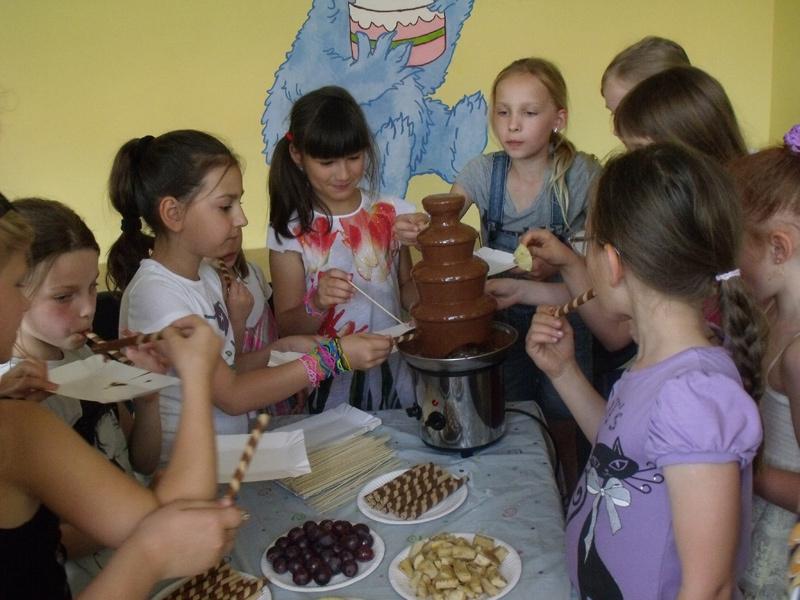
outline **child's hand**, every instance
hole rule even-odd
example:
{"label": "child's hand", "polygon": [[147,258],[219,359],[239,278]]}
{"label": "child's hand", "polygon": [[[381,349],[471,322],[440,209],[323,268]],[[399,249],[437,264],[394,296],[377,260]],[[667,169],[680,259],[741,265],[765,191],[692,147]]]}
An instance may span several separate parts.
{"label": "child's hand", "polygon": [[577,261],[581,261],[581,257],[575,253],[572,249],[557,238],[551,231],[544,229],[534,229],[528,231],[520,237],[520,243],[527,246],[534,260],[534,269],[538,268],[536,264],[538,258],[540,265],[539,269],[542,270],[541,263],[543,262],[557,269],[569,266],[573,264]]}
{"label": "child's hand", "polygon": [[393,236],[402,244],[412,246],[417,244],[417,237],[419,233],[428,227],[431,218],[425,213],[420,212],[398,215],[395,220],[393,228]]}
{"label": "child's hand", "polygon": [[210,377],[219,360],[223,342],[222,338],[208,325],[204,319],[196,315],[190,315],[177,320],[164,330],[162,348],[181,378],[206,376]]}
{"label": "child's hand", "polygon": [[510,306],[521,303],[523,297],[522,286],[523,282],[517,279],[509,278],[488,279],[485,288],[486,293],[495,298],[499,310],[507,308]]}
{"label": "child's hand", "polygon": [[57,391],[58,386],[48,380],[46,363],[37,359],[25,359],[13,367],[0,377],[0,398],[8,398],[23,399],[36,402],[40,402]]}
{"label": "child's hand", "polygon": [[[171,365],[168,359],[158,351],[157,343],[150,342],[136,346],[130,346],[122,349],[121,352],[137,367],[148,371],[162,374],[166,374]],[[138,335],[140,333],[125,329],[120,332],[121,337],[130,337]]]}
{"label": "child's hand", "polygon": [[337,304],[345,303],[351,299],[355,292],[354,288],[349,284],[350,274],[338,269],[332,269],[325,272],[320,272],[318,288],[312,299],[317,308],[323,311]]}
{"label": "child's hand", "polygon": [[294,335],[280,338],[272,343],[268,346],[271,351],[308,353],[324,339],[320,336],[310,335]]}
{"label": "child's hand", "polygon": [[393,346],[393,339],[389,336],[367,333],[363,333],[345,336],[340,339],[342,349],[350,365],[353,370],[365,370],[378,365],[386,360]]}
{"label": "child's hand", "polygon": [[229,501],[177,500],[161,507],[148,515],[140,522],[127,542],[139,547],[143,552],[143,557],[152,562],[153,572],[157,573],[160,579],[186,576],[201,572],[216,564],[232,549],[235,537],[242,520],[242,512]]}
{"label": "child's hand", "polygon": [[241,323],[245,323],[253,308],[255,301],[254,297],[245,284],[235,279],[231,284],[227,294],[226,303],[231,321],[235,321]]}
{"label": "child's hand", "polygon": [[545,306],[540,306],[532,319],[532,323],[526,337],[526,351],[535,363],[550,379],[554,379],[563,374],[569,364],[575,362],[573,331],[567,319],[552,316],[555,307]]}

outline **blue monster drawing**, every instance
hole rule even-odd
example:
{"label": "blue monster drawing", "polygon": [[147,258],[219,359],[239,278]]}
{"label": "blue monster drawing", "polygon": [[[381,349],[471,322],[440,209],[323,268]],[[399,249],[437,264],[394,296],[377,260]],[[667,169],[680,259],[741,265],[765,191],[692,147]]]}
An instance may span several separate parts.
{"label": "blue monster drawing", "polygon": [[411,176],[432,173],[451,183],[469,159],[481,153],[486,143],[486,101],[479,91],[464,97],[451,107],[431,97],[444,80],[463,25],[472,10],[472,0],[313,0],[308,16],[297,35],[285,61],[276,72],[274,83],[269,90],[262,119],[265,154],[269,164],[276,143],[285,133],[292,103],[303,94],[324,85],[338,85],[347,89],[360,104],[373,131],[381,157],[380,192],[404,197]]}

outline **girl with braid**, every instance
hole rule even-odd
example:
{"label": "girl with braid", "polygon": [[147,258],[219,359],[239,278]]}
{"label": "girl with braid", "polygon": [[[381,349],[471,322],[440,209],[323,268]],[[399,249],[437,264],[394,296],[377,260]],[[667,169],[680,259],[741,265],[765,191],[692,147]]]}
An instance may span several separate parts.
{"label": "girl with braid", "polygon": [[[756,308],[751,304],[736,266],[741,240],[741,221],[733,183],[718,162],[677,145],[659,143],[611,159],[600,177],[588,219],[587,268],[600,306],[616,320],[629,319],[638,350],[634,362],[615,385],[607,403],[592,387],[575,363],[572,329],[566,319],[553,317],[552,307],[539,307],[527,337],[528,353],[554,384],[588,439],[594,440],[591,456],[567,510],[567,561],[571,579],[583,598],[624,598],[651,599],[736,597],[736,579],[748,558],[752,463],[762,437],[758,408],[752,398],[761,395],[761,337]],[[702,310],[703,301],[715,292],[720,298],[725,345],[721,347],[708,338]]]}
{"label": "girl with braid", "polygon": [[763,364],[765,387],[759,406],[764,428],[764,444],[761,463],[756,472],[754,484],[752,554],[749,568],[740,582],[747,598],[775,598],[784,596],[788,535],[795,522],[800,492],[800,373],[800,317],[800,125],[796,125],[785,136],[784,145],[767,149],[733,162],[731,168],[739,187],[743,211],[745,235],[740,261],[743,280],[758,303],[765,307],[769,333]]}

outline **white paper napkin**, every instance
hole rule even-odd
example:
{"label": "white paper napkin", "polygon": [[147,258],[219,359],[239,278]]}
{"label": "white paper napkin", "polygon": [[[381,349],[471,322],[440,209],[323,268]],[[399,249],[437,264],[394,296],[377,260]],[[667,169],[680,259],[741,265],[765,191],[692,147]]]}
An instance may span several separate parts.
{"label": "white paper napkin", "polygon": [[63,396],[102,403],[117,402],[137,397],[179,384],[180,380],[174,377],[154,373],[107,359],[100,355],[93,356],[58,367],[48,372],[49,380],[59,385],[56,393]]}
{"label": "white paper napkin", "polygon": [[273,430],[273,432],[287,432],[300,430],[304,431],[306,448],[309,452],[335,443],[342,442],[357,435],[373,430],[381,424],[380,419],[350,405],[343,404],[334,408],[293,423]]}
{"label": "white paper napkin", "polygon": [[[311,472],[306,450],[303,430],[286,432],[272,432],[264,433],[261,438],[244,477],[245,482],[273,480],[302,475]],[[242,454],[249,437],[248,433],[238,435],[218,435],[216,439],[217,445],[218,468],[217,483],[227,483],[231,478],[239,463]]]}
{"label": "white paper napkin", "polygon": [[475,252],[475,255],[481,258],[487,262],[489,266],[489,270],[487,276],[491,276],[511,269],[515,266],[514,255],[511,253],[487,247],[482,247]]}

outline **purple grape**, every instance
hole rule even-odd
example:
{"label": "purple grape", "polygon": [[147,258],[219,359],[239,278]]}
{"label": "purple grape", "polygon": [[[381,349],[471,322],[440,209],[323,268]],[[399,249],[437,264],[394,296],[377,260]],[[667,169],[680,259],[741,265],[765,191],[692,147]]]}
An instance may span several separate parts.
{"label": "purple grape", "polygon": [[330,568],[333,575],[335,575],[341,572],[342,560],[339,556],[333,555],[326,562]]}
{"label": "purple grape", "polygon": [[357,563],[353,560],[346,560],[348,561],[343,561],[342,566],[342,571],[346,577],[351,578],[355,576],[358,572],[358,567]]}
{"label": "purple grape", "polygon": [[276,541],[274,545],[282,549],[286,548],[289,544],[290,543],[288,538],[284,536],[281,537],[279,537]]}
{"label": "purple grape", "polygon": [[317,556],[311,556],[306,562],[306,566],[310,574],[316,573],[320,568],[324,566],[327,568],[327,564],[321,557]]}
{"label": "purple grape", "polygon": [[348,550],[342,550],[339,554],[339,556],[342,560],[344,562],[348,561],[352,561],[356,558],[355,557],[354,553]]}
{"label": "purple grape", "polygon": [[303,529],[299,527],[294,527],[288,532],[287,536],[291,542],[295,542],[299,539],[305,535]]}
{"label": "purple grape", "polygon": [[276,559],[272,565],[274,571],[279,574],[283,574],[287,572],[288,568],[287,559],[281,556]]}
{"label": "purple grape", "polygon": [[266,555],[267,560],[271,563],[275,561],[275,559],[281,557],[283,553],[282,549],[276,546],[273,546],[267,550]]}
{"label": "purple grape", "polygon": [[294,573],[301,569],[305,568],[302,561],[298,558],[287,559],[287,570],[292,573]]}
{"label": "purple grape", "polygon": [[352,534],[345,537],[342,544],[348,551],[354,552],[360,545],[360,540],[358,536]]}
{"label": "purple grape", "polygon": [[359,535],[369,535],[370,531],[369,527],[363,523],[358,523],[352,526],[352,530]]}
{"label": "purple grape", "polygon": [[369,547],[365,546],[361,546],[356,550],[355,555],[356,560],[360,562],[367,562],[373,560],[374,556],[374,551]]}
{"label": "purple grape", "polygon": [[317,542],[320,546],[324,547],[328,547],[333,546],[335,541],[333,536],[329,533],[324,533],[318,538]]}
{"label": "purple grape", "polygon": [[364,547],[368,547],[370,548],[372,547],[374,543],[374,539],[372,535],[368,533],[366,537],[359,536],[360,542],[360,546]]}
{"label": "purple grape", "polygon": [[311,578],[309,572],[303,567],[294,572],[292,580],[296,585],[303,586],[307,585],[310,581]]}
{"label": "purple grape", "polygon": [[333,575],[332,570],[328,566],[323,564],[316,572],[313,572],[313,576],[314,580],[318,585],[322,586],[327,585],[330,581]]}
{"label": "purple grape", "polygon": [[327,532],[331,532],[333,529],[333,521],[329,519],[324,519],[326,520],[321,521],[319,525],[322,530]]}
{"label": "purple grape", "polygon": [[294,545],[290,545],[285,548],[283,552],[285,556],[289,559],[293,559],[298,557],[301,555],[302,551],[298,546]]}

